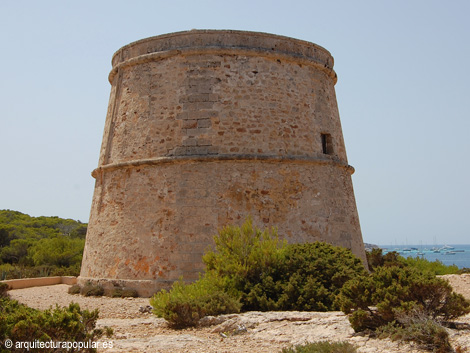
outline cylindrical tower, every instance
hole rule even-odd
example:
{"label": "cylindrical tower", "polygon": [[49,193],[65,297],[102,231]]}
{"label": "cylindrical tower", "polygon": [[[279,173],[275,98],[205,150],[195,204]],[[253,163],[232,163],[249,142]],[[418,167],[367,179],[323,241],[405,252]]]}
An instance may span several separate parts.
{"label": "cylindrical tower", "polygon": [[201,257],[220,227],[229,224],[241,224],[249,215],[258,227],[278,226],[279,234],[290,242],[324,241],[349,248],[364,261],[365,255],[351,179],[354,169],[348,165],[334,89],[336,81],[332,56],[324,48],[308,42],[271,34],[223,30],[193,30],[144,39],[125,46],[114,54],[109,79],[112,86],[98,168],[91,173],[96,181],[79,283],[98,282],[105,286],[122,285],[136,288],[143,297],[167,287],[181,276],[193,281],[203,269]]}

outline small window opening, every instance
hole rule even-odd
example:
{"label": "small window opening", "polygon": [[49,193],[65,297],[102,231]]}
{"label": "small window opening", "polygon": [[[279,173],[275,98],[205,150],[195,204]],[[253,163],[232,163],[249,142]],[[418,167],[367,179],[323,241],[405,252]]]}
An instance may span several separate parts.
{"label": "small window opening", "polygon": [[331,134],[322,133],[321,136],[322,150],[323,154],[329,154],[329,155],[333,154],[333,147]]}

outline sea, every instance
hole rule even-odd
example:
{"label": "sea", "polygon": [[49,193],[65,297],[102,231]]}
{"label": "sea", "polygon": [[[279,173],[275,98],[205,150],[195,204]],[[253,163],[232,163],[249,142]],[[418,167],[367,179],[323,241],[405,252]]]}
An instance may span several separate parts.
{"label": "sea", "polygon": [[378,246],[384,250],[384,254],[391,251],[397,251],[402,257],[422,257],[430,261],[438,260],[447,265],[456,265],[459,269],[464,268],[470,268],[470,244],[465,245],[459,244],[443,244],[441,245],[401,245],[403,246],[395,245],[380,245]]}

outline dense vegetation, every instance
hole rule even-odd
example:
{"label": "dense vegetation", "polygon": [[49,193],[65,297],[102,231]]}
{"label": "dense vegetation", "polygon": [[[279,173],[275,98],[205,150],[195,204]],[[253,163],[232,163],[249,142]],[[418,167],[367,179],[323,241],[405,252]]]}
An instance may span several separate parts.
{"label": "dense vegetation", "polygon": [[[54,352],[96,352],[97,340],[104,335],[108,336],[112,336],[112,329],[106,327],[105,329],[96,329],[96,322],[98,318],[98,310],[91,311],[85,310],[81,310],[78,304],[72,303],[67,307],[57,307],[48,309],[43,311],[31,308],[19,303],[15,300],[10,299],[6,290],[7,286],[3,283],[0,283],[0,352],[25,352],[29,351]],[[43,342],[63,342],[71,346],[59,348],[30,349],[26,347],[16,347],[16,344],[22,342],[32,342],[37,340]],[[5,343],[10,339],[14,344],[11,349],[5,349]]]}
{"label": "dense vegetation", "polygon": [[79,275],[87,227],[87,225],[78,221],[56,217],[31,217],[18,211],[0,210],[0,280],[7,279],[59,275]]}

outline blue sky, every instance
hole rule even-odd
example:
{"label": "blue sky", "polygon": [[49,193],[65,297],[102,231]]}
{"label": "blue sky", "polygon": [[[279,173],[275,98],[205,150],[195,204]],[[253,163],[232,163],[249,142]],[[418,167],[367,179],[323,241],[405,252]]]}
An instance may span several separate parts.
{"label": "blue sky", "polygon": [[230,29],[268,32],[310,41],[325,47],[334,57],[338,80],[336,91],[349,162],[356,168],[353,180],[364,241],[382,244],[470,243],[470,188],[469,184],[470,122],[470,1],[460,1],[280,1],[87,1],[73,2],[44,0],[40,1],[0,1],[0,102],[2,109],[0,117],[0,209],[14,209],[34,216],[49,215],[88,221],[94,185],[90,172],[97,166],[110,89],[107,79],[113,53],[125,44],[150,36],[190,29]]}

